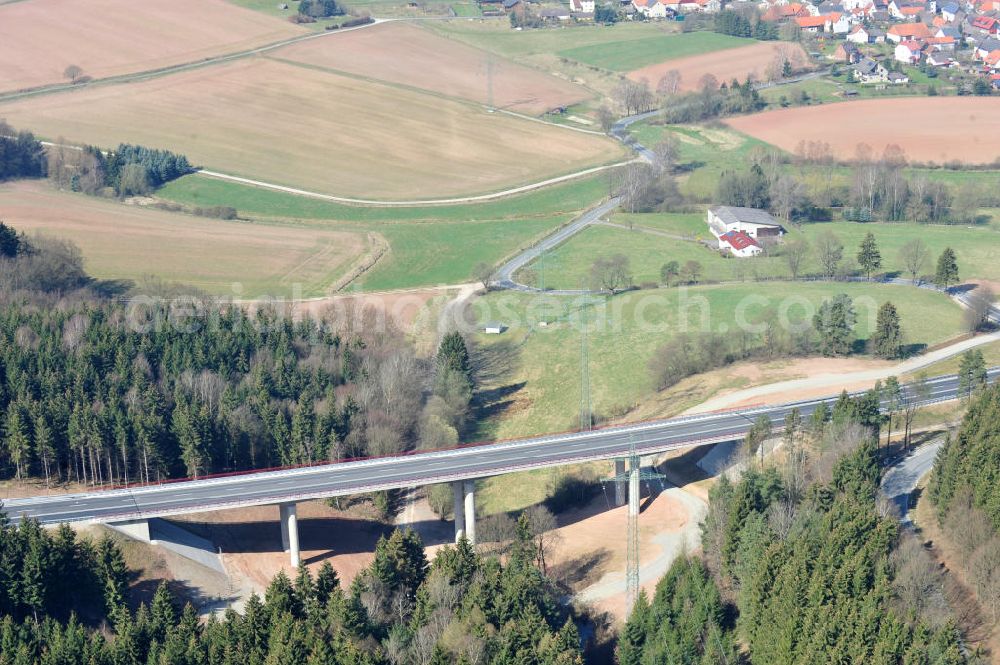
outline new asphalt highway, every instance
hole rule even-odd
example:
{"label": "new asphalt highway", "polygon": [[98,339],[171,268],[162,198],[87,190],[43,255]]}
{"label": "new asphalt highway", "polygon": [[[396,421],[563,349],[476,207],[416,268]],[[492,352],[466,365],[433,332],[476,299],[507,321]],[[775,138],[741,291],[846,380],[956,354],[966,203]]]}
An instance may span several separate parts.
{"label": "new asphalt highway", "polygon": [[[511,472],[628,456],[631,444],[642,455],[742,438],[754,421],[762,414],[769,416],[774,428],[781,428],[786,415],[796,406],[806,417],[822,402],[831,402],[836,396],[825,399],[632,424],[584,432],[569,433],[388,458],[337,463],[304,468],[273,471],[94,492],[6,500],[4,508],[15,522],[27,515],[45,524],[80,521],[112,522],[208,511],[229,507],[274,504],[492,476]],[[951,375],[928,380],[928,392],[920,402],[928,404],[957,398],[958,378]],[[1000,375],[1000,367],[990,370],[990,380]]]}

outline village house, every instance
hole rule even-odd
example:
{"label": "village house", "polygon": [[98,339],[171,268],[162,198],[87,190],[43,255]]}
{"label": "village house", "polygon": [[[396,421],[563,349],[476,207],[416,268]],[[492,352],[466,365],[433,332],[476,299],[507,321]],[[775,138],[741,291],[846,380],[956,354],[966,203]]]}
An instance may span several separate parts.
{"label": "village house", "polygon": [[867,27],[862,24],[856,24],[845,38],[848,41],[857,44],[882,43],[885,41],[885,32],[875,28]]}
{"label": "village house", "polygon": [[987,38],[979,41],[973,50],[973,56],[975,59],[984,60],[993,52],[1000,49],[1000,39],[992,38]]}
{"label": "village house", "polygon": [[596,5],[595,0],[570,0],[570,8],[573,13],[585,13],[594,14]]}
{"label": "village house", "polygon": [[777,4],[769,6],[767,10],[762,14],[761,19],[765,21],[778,22],[782,22],[799,17],[810,16],[809,12],[801,3],[795,2],[783,4]]}
{"label": "village house", "polygon": [[988,16],[975,16],[969,21],[969,25],[973,33],[989,36],[994,36],[1000,33],[1000,21],[996,18]]}
{"label": "village house", "polygon": [[931,37],[930,29],[922,23],[905,23],[893,25],[888,29],[886,36],[887,41],[895,43],[899,43],[906,40],[923,40]]}
{"label": "village house", "polygon": [[889,73],[885,66],[878,62],[870,58],[864,58],[854,66],[853,71],[855,80],[863,83],[870,83],[887,82]]}
{"label": "village house", "polygon": [[707,212],[707,222],[710,232],[719,240],[719,249],[728,251],[736,256],[743,257],[759,254],[762,250],[763,245],[780,242],[785,230],[767,211],[753,208],[726,206],[711,206]]}
{"label": "village house", "polygon": [[567,21],[570,19],[570,12],[564,8],[544,8],[539,11],[539,15],[543,20],[556,22]]}
{"label": "village house", "polygon": [[895,60],[907,64],[915,64],[919,63],[922,57],[926,45],[923,41],[909,40],[900,42],[895,48],[894,55]]}
{"label": "village house", "polygon": [[863,57],[858,47],[855,43],[846,41],[839,43],[832,56],[834,60],[847,64],[854,64],[860,61]]}
{"label": "village house", "polygon": [[934,67],[941,67],[948,68],[956,66],[957,62],[947,55],[939,52],[932,52],[927,54],[925,61],[927,65]]}
{"label": "village house", "polygon": [[796,17],[795,21],[804,32],[813,33],[819,33],[827,31],[827,26],[829,23],[829,17],[825,16],[805,16],[803,17]]}
{"label": "village house", "polygon": [[948,2],[940,6],[940,16],[947,22],[954,22],[960,9],[958,4],[954,2]]}

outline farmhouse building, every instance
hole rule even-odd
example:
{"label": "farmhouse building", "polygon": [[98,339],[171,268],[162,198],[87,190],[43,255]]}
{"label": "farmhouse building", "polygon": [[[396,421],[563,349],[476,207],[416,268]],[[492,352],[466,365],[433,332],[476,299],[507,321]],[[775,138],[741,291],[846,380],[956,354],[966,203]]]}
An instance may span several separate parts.
{"label": "farmhouse building", "polygon": [[[707,222],[710,231],[719,241],[719,249],[727,249],[739,256],[734,250],[751,254],[758,253],[761,245],[770,242],[778,242],[785,231],[767,211],[753,208],[726,206],[711,206],[707,212]],[[748,245],[741,236],[748,238],[754,242]],[[758,250],[754,253],[753,246],[757,246]]]}

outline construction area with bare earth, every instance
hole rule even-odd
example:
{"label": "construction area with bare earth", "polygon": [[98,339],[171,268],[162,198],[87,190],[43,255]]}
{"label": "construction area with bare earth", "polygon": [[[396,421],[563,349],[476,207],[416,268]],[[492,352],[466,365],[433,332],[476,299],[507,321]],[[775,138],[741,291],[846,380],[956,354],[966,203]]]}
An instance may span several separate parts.
{"label": "construction area with bare earth", "polygon": [[322,295],[364,251],[368,241],[363,234],[329,230],[271,226],[209,219],[120,204],[93,197],[59,192],[40,181],[0,185],[0,207],[5,222],[28,234],[37,233],[71,240],[81,248],[87,272],[101,279],[136,279],[146,274],[187,284],[209,293],[245,297],[276,295],[274,289],[292,290],[298,284],[303,296]]}
{"label": "construction area with bare earth", "polygon": [[955,160],[971,164],[989,164],[1000,158],[1000,99],[977,97],[941,97],[877,99],[783,109],[752,115],[732,118],[726,121],[732,128],[794,153],[802,142],[826,143],[837,158],[849,159],[855,156],[859,145],[867,144],[877,156],[889,145],[898,145],[910,161],[944,163]]}
{"label": "construction area with bare earth", "polygon": [[734,78],[742,82],[749,76],[756,81],[769,81],[769,70],[774,68],[775,62],[779,62],[777,72],[781,71],[781,63],[787,60],[795,69],[805,68],[809,61],[801,46],[786,43],[761,42],[750,45],[714,51],[697,55],[668,60],[628,72],[628,78],[637,81],[647,80],[653,88],[666,72],[674,70],[681,74],[680,87],[681,91],[694,91],[701,87],[702,78],[708,75],[714,76],[718,82],[728,82]]}
{"label": "construction area with bare earth", "polygon": [[410,24],[394,22],[339,35],[333,39],[310,40],[276,50],[274,57],[348,74],[395,84],[529,114],[538,114],[584,100],[592,94],[585,88],[543,72],[493,56],[487,52]]}
{"label": "construction area with bare earth", "polygon": [[186,153],[192,163],[246,177],[343,196],[405,200],[487,193],[622,159],[623,149],[611,139],[488,111],[480,106],[265,58],[252,58],[135,83],[91,88],[42,97],[27,98],[0,105],[0,114],[14,126],[27,128],[43,136],[109,147],[124,141]]}
{"label": "construction area with bare earth", "polygon": [[124,0],[34,0],[0,5],[0,92],[68,82],[65,72],[72,65],[79,67],[83,75],[97,78],[162,68],[265,45],[308,33],[305,29],[288,22],[237,6],[224,0],[145,0],[137,3]]}

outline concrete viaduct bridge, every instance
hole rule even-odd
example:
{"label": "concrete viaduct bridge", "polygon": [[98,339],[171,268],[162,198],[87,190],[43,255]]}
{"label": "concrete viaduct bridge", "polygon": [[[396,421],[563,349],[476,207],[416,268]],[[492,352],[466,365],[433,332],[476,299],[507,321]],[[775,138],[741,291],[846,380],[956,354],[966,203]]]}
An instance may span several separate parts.
{"label": "concrete viaduct bridge", "polygon": [[[775,427],[781,427],[787,414],[796,408],[806,417],[820,404],[835,401],[836,396],[763,407],[645,422],[585,431],[559,434],[438,451],[290,469],[266,471],[98,491],[6,500],[4,507],[14,522],[27,517],[49,526],[64,522],[109,523],[137,538],[149,541],[148,519],[242,506],[279,505],[283,545],[295,567],[301,563],[295,505],[301,501],[439,483],[452,483],[454,495],[455,537],[475,541],[475,479],[519,471],[592,461],[614,460],[616,478],[626,478],[625,462],[633,450],[640,456],[741,439],[760,415],[767,415]],[[910,385],[903,388],[908,397],[924,405],[955,399],[960,394],[957,375],[930,378],[926,395],[919,397]],[[639,465],[634,462],[628,472],[628,488],[623,480],[616,482],[616,500],[619,506],[629,501],[630,512],[639,513]],[[1000,375],[1000,367],[989,371],[990,380]]]}

